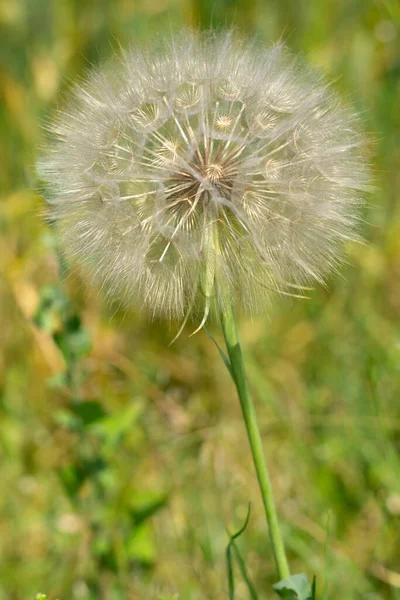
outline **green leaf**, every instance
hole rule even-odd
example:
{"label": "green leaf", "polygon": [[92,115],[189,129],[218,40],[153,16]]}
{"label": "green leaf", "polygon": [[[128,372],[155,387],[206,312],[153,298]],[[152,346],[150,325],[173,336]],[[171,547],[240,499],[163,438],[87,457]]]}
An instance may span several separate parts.
{"label": "green leaf", "polygon": [[65,466],[58,471],[60,479],[68,496],[73,500],[87,479],[91,479],[96,476],[99,472],[103,471],[105,467],[104,461],[100,457],[96,457],[89,460],[81,460],[76,463],[72,463]]}
{"label": "green leaf", "polygon": [[62,352],[66,360],[69,361],[74,357],[82,357],[88,354],[91,349],[91,340],[89,331],[78,324],[75,320],[75,316],[65,324],[65,328],[60,332],[56,332],[53,336],[56,343]]}
{"label": "green leaf", "polygon": [[64,428],[68,429],[72,431],[76,431],[79,427],[81,425],[78,417],[69,410],[63,408],[58,410],[54,413],[54,419],[57,424]]}
{"label": "green leaf", "polygon": [[118,562],[112,537],[108,533],[103,531],[104,532],[96,532],[92,539],[91,551],[97,559],[100,568],[105,568],[115,573],[118,571]]}
{"label": "green leaf", "polygon": [[216,346],[223,361],[232,378],[233,378],[233,376],[230,362],[228,358],[211,333],[206,326],[204,324],[203,328],[207,336],[213,341]]}
{"label": "green leaf", "polygon": [[132,507],[130,514],[134,527],[138,526],[145,521],[150,518],[162,508],[166,505],[169,496],[163,492],[148,492],[139,492],[135,494],[135,497],[132,503]]}
{"label": "green leaf", "polygon": [[327,600],[328,598],[329,575],[330,569],[330,527],[331,513],[329,511],[326,525],[326,529],[325,552],[325,579],[324,588],[322,596],[322,600]]}
{"label": "green leaf", "polygon": [[62,484],[66,493],[70,499],[73,499],[77,494],[79,490],[82,486],[86,478],[86,476],[82,469],[75,465],[71,464],[65,466],[58,471],[59,476]]}
{"label": "green leaf", "polygon": [[33,318],[33,322],[40,328],[51,334],[60,328],[61,320],[61,315],[63,315],[67,309],[68,301],[59,286],[55,285],[46,285],[41,289],[39,304],[35,315]]}
{"label": "green leaf", "polygon": [[150,523],[144,523],[134,529],[133,529],[128,538],[126,544],[126,552],[130,560],[134,560],[144,564],[150,564],[154,561],[156,554],[156,548],[153,531]]}
{"label": "green leaf", "polygon": [[312,594],[310,583],[306,574],[302,573],[293,575],[277,583],[273,587],[280,597],[292,600],[311,600]]}
{"label": "green leaf", "polygon": [[75,356],[83,357],[90,353],[92,347],[92,343],[90,333],[86,328],[82,327],[73,331],[69,331],[68,340],[71,352],[73,352]]}
{"label": "green leaf", "polygon": [[312,585],[312,591],[311,600],[316,600],[316,577],[314,574]]}
{"label": "green leaf", "polygon": [[236,558],[244,581],[248,589],[251,600],[258,600],[258,596],[254,585],[250,579],[247,570],[245,562],[240,553],[237,545],[235,541],[233,543],[233,548],[235,552]]}
{"label": "green leaf", "polygon": [[91,425],[91,430],[96,434],[102,437],[107,444],[113,446],[121,441],[133,428],[144,411],[142,402],[138,401],[130,404],[125,410],[119,411],[114,415],[111,415],[101,419]]}
{"label": "green leaf", "polygon": [[104,418],[107,414],[102,405],[102,404],[94,400],[90,401],[77,402],[73,404],[72,409],[74,413],[80,420],[84,426],[86,426],[96,422]]}
{"label": "green leaf", "polygon": [[48,385],[50,389],[60,389],[65,388],[68,384],[68,379],[67,374],[63,372],[59,372],[49,377],[47,381],[47,385]]}
{"label": "green leaf", "polygon": [[232,554],[232,550],[234,547],[234,543],[237,538],[244,532],[248,524],[251,510],[251,506],[249,502],[248,509],[245,521],[242,527],[234,534],[230,534],[230,538],[226,550],[226,554],[228,577],[229,600],[234,600],[235,594],[235,586],[233,569]]}

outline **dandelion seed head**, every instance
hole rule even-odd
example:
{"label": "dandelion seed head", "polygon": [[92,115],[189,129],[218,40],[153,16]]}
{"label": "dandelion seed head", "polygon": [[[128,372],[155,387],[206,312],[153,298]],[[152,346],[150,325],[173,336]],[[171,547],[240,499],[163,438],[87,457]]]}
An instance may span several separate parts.
{"label": "dandelion seed head", "polygon": [[85,265],[112,298],[122,298],[127,304],[138,303],[155,315],[184,319],[192,312],[207,317],[210,312],[223,309],[226,297],[234,298],[249,313],[262,310],[273,292],[287,293],[323,278],[338,265],[343,255],[343,242],[357,238],[357,224],[364,191],[368,188],[368,174],[356,118],[320,76],[278,44],[268,48],[241,39],[231,32],[201,34],[186,32],[140,49],[133,47],[105,66],[90,73],[86,81],[77,85],[67,106],[61,110],[50,126],[51,140],[39,170],[46,184],[49,213],[56,226],[67,257]]}

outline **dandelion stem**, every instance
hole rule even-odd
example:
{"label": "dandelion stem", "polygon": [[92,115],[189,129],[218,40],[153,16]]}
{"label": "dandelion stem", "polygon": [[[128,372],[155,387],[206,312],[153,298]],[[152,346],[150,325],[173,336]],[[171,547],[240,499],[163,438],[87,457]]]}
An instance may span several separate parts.
{"label": "dandelion stem", "polygon": [[254,464],[265,510],[274,557],[279,578],[284,579],[290,576],[289,568],[279,525],[272,488],[264,452],[255,409],[250,390],[237,331],[232,305],[228,301],[221,315],[221,322],[229,358],[231,367],[231,374],[237,390],[246,427]]}

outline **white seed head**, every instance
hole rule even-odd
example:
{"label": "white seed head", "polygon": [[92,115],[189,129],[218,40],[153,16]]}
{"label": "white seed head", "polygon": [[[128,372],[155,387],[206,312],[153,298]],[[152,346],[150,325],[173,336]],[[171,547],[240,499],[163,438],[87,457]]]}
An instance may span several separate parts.
{"label": "white seed head", "polygon": [[155,315],[186,319],[193,312],[206,318],[211,309],[222,310],[226,297],[233,297],[246,311],[262,310],[272,291],[288,293],[323,277],[341,260],[343,241],[355,238],[362,193],[368,186],[368,174],[355,118],[318,74],[291,56],[281,44],[267,49],[239,39],[232,32],[200,34],[187,32],[149,46],[143,51],[135,47],[89,75],[87,81],[76,86],[68,105],[51,124],[52,139],[41,165],[41,175],[47,185],[49,210],[67,255],[86,265],[111,296],[145,305]]}

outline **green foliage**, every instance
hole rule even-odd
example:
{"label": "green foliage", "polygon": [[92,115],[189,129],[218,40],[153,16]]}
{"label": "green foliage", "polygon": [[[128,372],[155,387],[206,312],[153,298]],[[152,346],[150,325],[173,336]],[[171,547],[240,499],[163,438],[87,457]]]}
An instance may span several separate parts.
{"label": "green foliage", "polygon": [[79,364],[80,359],[88,355],[91,349],[91,341],[89,332],[82,324],[81,319],[70,303],[61,285],[47,285],[42,288],[37,311],[33,320],[36,325],[51,335],[55,343],[64,357],[68,369],[62,377],[58,373],[52,381],[57,385],[65,385],[69,386],[73,394],[77,394],[83,376]]}
{"label": "green foliage", "polygon": [[[325,581],[324,588],[322,596],[322,600],[328,600],[328,592],[330,573],[330,533],[331,515],[329,512],[326,525],[326,530],[325,553]],[[315,577],[314,579],[314,592],[313,599],[315,595]]]}
{"label": "green foliage", "polygon": [[[91,554],[97,564],[96,571],[109,570],[117,576],[123,568],[129,568],[129,564],[151,565],[155,557],[155,549],[149,519],[166,505],[167,496],[164,492],[138,489],[131,495],[125,491],[126,483],[120,476],[113,459],[129,435],[134,431],[143,412],[142,401],[132,401],[125,408],[113,412],[107,411],[101,400],[84,399],[82,389],[85,379],[85,371],[80,361],[91,352],[91,337],[67,296],[63,284],[57,285],[45,286],[42,291],[36,314],[33,320],[36,326],[50,334],[65,359],[66,369],[63,378],[57,377],[58,385],[66,387],[70,393],[67,404],[56,412],[55,421],[64,429],[80,441],[70,453],[69,460],[58,469],[60,482],[75,511],[87,520],[91,537]],[[92,591],[99,592],[99,582],[94,578],[91,583]]]}
{"label": "green foliage", "polygon": [[250,517],[250,503],[249,505],[247,515],[244,523],[240,529],[235,533],[229,536],[229,542],[226,549],[226,555],[228,578],[229,600],[235,600],[235,581],[233,567],[233,561],[232,552],[234,553],[243,579],[247,587],[251,600],[258,600],[258,596],[255,588],[248,574],[245,562],[241,555],[237,545],[237,540],[243,533],[246,529],[248,525]]}
{"label": "green foliage", "polygon": [[306,574],[302,573],[303,574],[296,574],[273,585],[274,589],[280,597],[290,600],[313,600],[312,593],[312,589]]}

